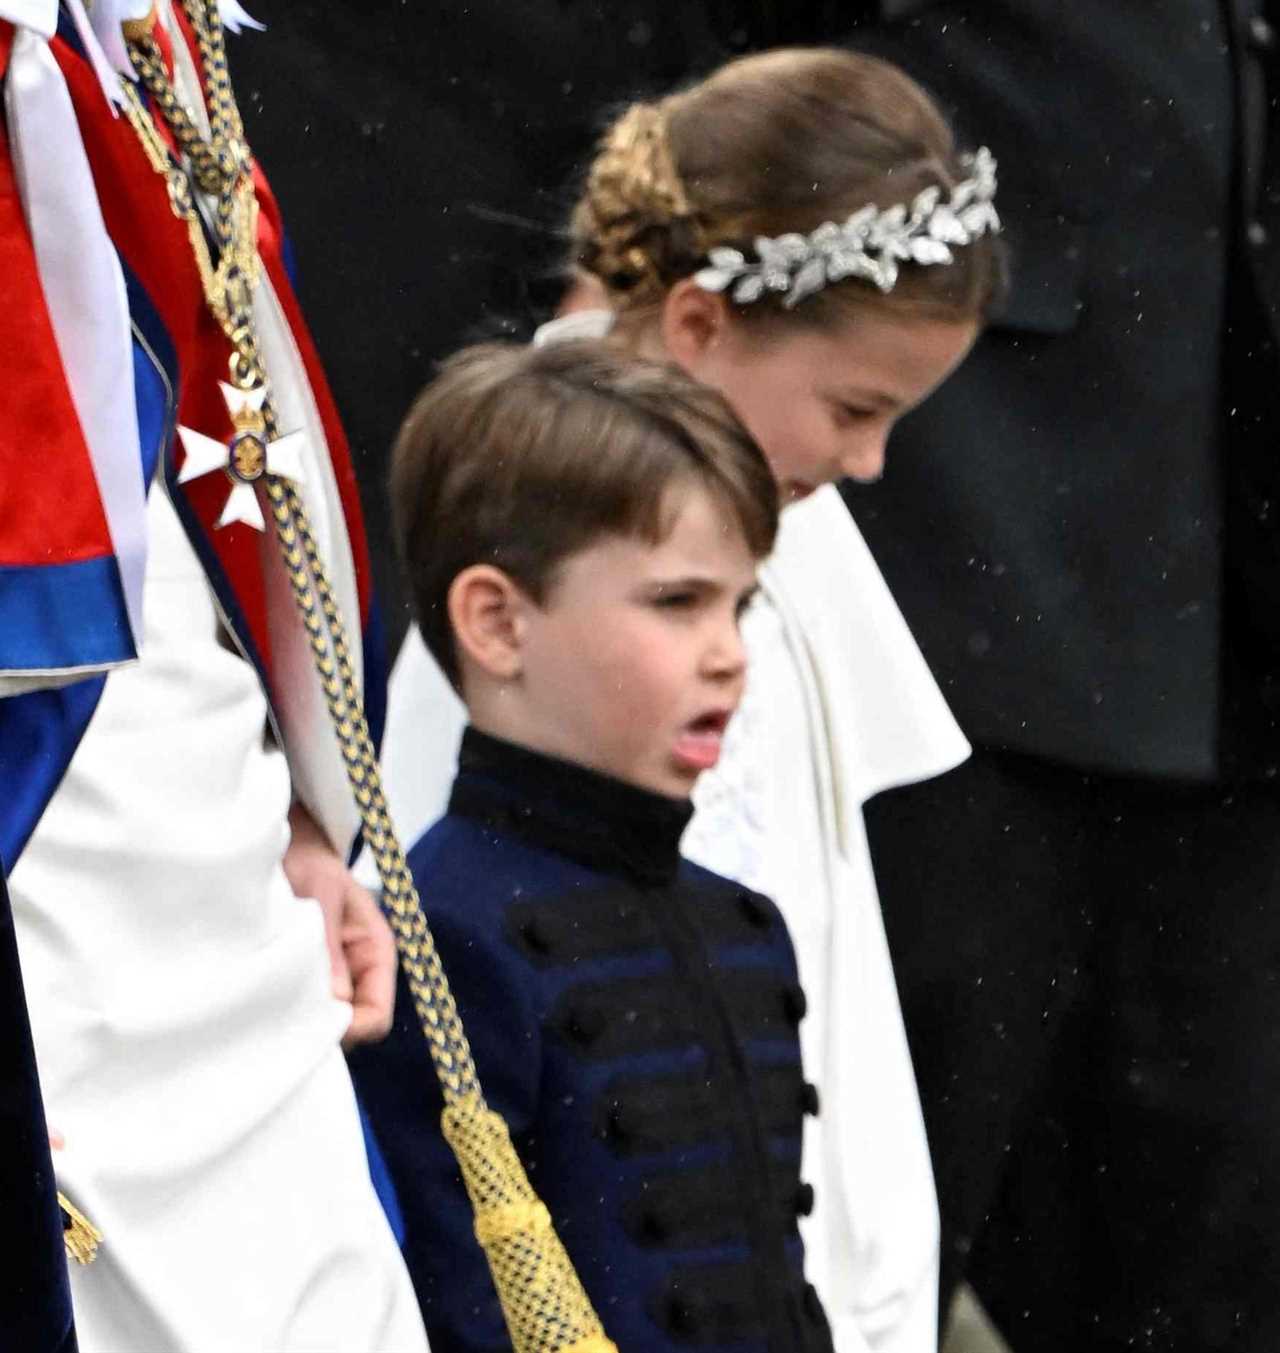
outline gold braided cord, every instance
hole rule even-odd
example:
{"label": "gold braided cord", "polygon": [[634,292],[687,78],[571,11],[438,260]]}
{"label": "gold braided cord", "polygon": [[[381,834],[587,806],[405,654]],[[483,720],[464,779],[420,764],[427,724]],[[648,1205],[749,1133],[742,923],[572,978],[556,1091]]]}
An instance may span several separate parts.
{"label": "gold braided cord", "polygon": [[[515,1353],[615,1353],[544,1207],[531,1186],[504,1121],[484,1101],[467,1038],[388,809],[351,655],[347,629],[301,495],[290,480],[268,472],[262,480],[282,558],[361,821],[362,835],[376,862],[382,885],[381,899],[444,1098],[442,1129],[457,1158],[474,1210],[476,1235],[487,1257]],[[172,87],[157,45],[145,32],[127,35],[136,70],[172,130],[197,182],[215,201],[216,265],[204,236],[187,170],[169,149],[138,93],[126,84],[126,113],[154,170],[166,176],[172,209],[187,225],[207,303],[232,344],[230,383],[243,390],[267,389],[262,411],[270,439],[279,431],[253,318],[253,296],[260,272],[250,160],[229,80],[216,0],[182,0],[199,48],[211,134],[206,143]]]}

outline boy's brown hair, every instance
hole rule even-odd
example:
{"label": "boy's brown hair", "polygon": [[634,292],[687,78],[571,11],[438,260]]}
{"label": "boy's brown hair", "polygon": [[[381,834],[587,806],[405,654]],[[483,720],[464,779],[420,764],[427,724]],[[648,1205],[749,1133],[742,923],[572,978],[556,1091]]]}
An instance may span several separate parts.
{"label": "boy's brown hair", "polygon": [[760,450],[721,396],[672,367],[623,355],[600,341],[559,343],[540,348],[506,344],[477,345],[454,356],[420,395],[400,430],[392,458],[391,487],[395,541],[411,587],[416,618],[428,648],[456,688],[461,675],[447,609],[448,591],[459,572],[483,562],[503,570],[539,605],[547,598],[560,562],[611,533],[660,542],[670,528],[680,488],[704,488],[720,501],[757,559],[769,553],[776,534],[779,506],[776,484]]}

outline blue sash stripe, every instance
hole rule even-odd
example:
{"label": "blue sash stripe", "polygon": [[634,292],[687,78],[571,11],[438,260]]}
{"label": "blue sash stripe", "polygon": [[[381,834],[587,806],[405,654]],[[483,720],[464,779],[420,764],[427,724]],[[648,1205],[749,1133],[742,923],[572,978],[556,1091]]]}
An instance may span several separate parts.
{"label": "blue sash stripe", "polygon": [[178,388],[179,365],[172,341],[147,293],[125,262],[121,260],[134,336],[133,349],[136,402],[144,484],[151,485],[165,449],[172,443],[176,434],[177,412],[175,392]]}
{"label": "blue sash stripe", "polygon": [[133,639],[123,603],[123,589],[116,560],[113,556],[53,565],[24,566],[0,565],[0,671],[40,671],[97,667],[123,662],[135,657]]}
{"label": "blue sash stripe", "polygon": [[[0,568],[0,670],[44,670],[123,662],[135,657],[117,561],[107,557],[66,564]],[[57,689],[0,699],[0,781],[5,787],[5,802],[0,807],[0,860],[11,870],[63,776],[97,706],[106,679],[98,676]],[[125,267],[124,273],[134,327],[134,373],[144,481],[150,483],[163,449],[173,439],[177,371],[173,347],[148,298]]]}

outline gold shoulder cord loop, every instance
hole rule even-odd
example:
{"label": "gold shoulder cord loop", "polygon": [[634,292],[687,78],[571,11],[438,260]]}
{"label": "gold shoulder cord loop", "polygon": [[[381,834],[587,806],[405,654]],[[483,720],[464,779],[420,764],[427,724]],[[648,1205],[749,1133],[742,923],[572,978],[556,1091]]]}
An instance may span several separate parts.
{"label": "gold shoulder cord loop", "polygon": [[[277,540],[361,821],[362,836],[379,868],[383,904],[443,1095],[442,1129],[456,1156],[474,1209],[476,1237],[484,1248],[516,1353],[615,1353],[540,1200],[532,1188],[503,1121],[485,1102],[465,1033],[388,810],[359,688],[353,674],[348,633],[301,496],[291,479],[269,471],[261,476]],[[174,214],[185,221],[208,304],[231,344],[230,383],[240,391],[262,393],[261,411],[269,446],[280,434],[258,343],[252,298],[260,275],[251,159],[230,85],[217,0],[181,0],[196,36],[211,134],[206,142],[170,81],[158,44],[146,29],[125,34],[136,72],[180,147],[189,169],[169,148],[137,90],[125,80],[125,111],[153,168],[165,177]],[[215,264],[200,221],[191,179],[214,201],[212,227],[218,252]]]}

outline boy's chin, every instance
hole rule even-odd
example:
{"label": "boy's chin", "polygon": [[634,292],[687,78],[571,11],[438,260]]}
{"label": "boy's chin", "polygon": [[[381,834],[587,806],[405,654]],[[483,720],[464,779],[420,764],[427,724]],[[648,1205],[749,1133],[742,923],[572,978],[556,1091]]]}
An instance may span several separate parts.
{"label": "boy's chin", "polygon": [[654,775],[646,787],[656,792],[674,799],[690,799],[695,787],[705,768],[690,766],[674,759],[661,774]]}
{"label": "boy's chin", "polygon": [[689,800],[701,772],[688,769],[673,762],[666,766],[640,771],[633,768],[617,777],[643,790],[676,800]]}

